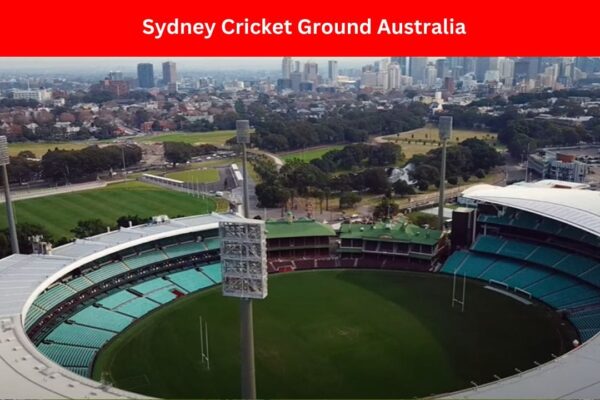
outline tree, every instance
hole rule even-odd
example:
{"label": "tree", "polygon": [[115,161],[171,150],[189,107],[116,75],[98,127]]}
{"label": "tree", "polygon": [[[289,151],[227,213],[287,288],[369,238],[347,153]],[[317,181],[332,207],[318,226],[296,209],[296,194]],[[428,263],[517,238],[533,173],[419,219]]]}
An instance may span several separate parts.
{"label": "tree", "polygon": [[194,146],[190,144],[181,142],[164,142],[163,145],[164,149],[164,153],[165,159],[169,162],[173,164],[173,167],[175,167],[177,163],[187,163],[193,157],[194,153]]}
{"label": "tree", "polygon": [[399,206],[393,201],[387,197],[383,197],[381,201],[375,208],[373,212],[373,218],[377,220],[393,218],[399,211]]}
{"label": "tree", "polygon": [[77,226],[70,231],[78,238],[83,238],[97,235],[101,233],[106,232],[107,228],[106,224],[102,220],[98,219],[91,219],[87,220],[82,220],[78,221]]}
{"label": "tree", "polygon": [[485,171],[481,169],[477,169],[474,174],[477,178],[482,179],[486,176]]}
{"label": "tree", "polygon": [[146,217],[141,217],[136,214],[137,215],[125,215],[118,218],[116,222],[117,222],[117,226],[122,227],[129,227],[130,225],[130,221],[133,226],[140,225],[141,225],[149,221],[150,218]]}
{"label": "tree", "polygon": [[361,196],[357,193],[351,192],[342,192],[341,194],[340,192],[339,202],[339,206],[340,210],[351,208],[362,200]]}
{"label": "tree", "polygon": [[362,178],[367,189],[373,193],[380,194],[386,193],[390,189],[390,185],[386,171],[382,168],[373,168],[365,170],[362,174]]}
{"label": "tree", "polygon": [[447,182],[452,185],[457,185],[458,183],[458,178],[455,176],[451,176],[447,178]]}
{"label": "tree", "polygon": [[257,197],[258,201],[262,207],[279,207],[286,203],[291,196],[291,192],[287,189],[277,183],[267,182],[263,182],[256,185],[255,190]]}
{"label": "tree", "polygon": [[414,188],[405,181],[401,179],[400,179],[393,184],[394,193],[399,196],[402,197],[409,195],[415,194],[415,192]]}

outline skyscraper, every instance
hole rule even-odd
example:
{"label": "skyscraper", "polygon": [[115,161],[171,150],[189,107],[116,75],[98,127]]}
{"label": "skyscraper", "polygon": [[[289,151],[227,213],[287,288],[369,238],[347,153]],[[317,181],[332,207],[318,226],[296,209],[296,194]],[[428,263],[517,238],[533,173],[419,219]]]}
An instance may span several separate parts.
{"label": "skyscraper", "polygon": [[338,74],[338,62],[335,60],[329,60],[328,63],[328,78],[330,82],[330,83],[334,84],[337,82]]}
{"label": "skyscraper", "polygon": [[292,71],[292,58],[290,57],[284,57],[282,60],[282,79],[290,79],[290,74]]}
{"label": "skyscraper", "polygon": [[150,88],[154,87],[154,82],[153,65],[149,63],[141,63],[137,65],[137,70],[138,86],[142,88]]}
{"label": "skyscraper", "polygon": [[393,62],[389,64],[388,69],[388,89],[391,90],[397,89],[400,87],[400,83],[401,69],[400,65],[395,62]]}
{"label": "skyscraper", "polygon": [[318,82],[318,64],[315,62],[307,62],[304,66],[304,80],[312,82],[315,86]]}
{"label": "skyscraper", "polygon": [[400,74],[408,76],[410,73],[410,57],[391,57],[391,62],[394,63],[398,64],[400,68]]}
{"label": "skyscraper", "polygon": [[428,62],[428,57],[412,57],[410,61],[410,70],[409,72],[411,77],[412,77],[415,84],[423,83],[425,80],[425,70],[427,66]]}
{"label": "skyscraper", "polygon": [[172,62],[166,62],[162,64],[163,80],[163,84],[166,85],[172,84],[176,83],[177,80],[176,63]]}

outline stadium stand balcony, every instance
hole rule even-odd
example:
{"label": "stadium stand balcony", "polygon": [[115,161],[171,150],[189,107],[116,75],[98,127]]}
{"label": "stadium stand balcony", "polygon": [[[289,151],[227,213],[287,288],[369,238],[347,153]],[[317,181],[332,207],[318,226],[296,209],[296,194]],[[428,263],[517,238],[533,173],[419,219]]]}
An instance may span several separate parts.
{"label": "stadium stand balcony", "polygon": [[135,269],[140,268],[159,262],[167,260],[168,258],[163,251],[159,250],[152,250],[140,254],[136,256],[129,257],[123,260],[123,263],[127,265],[131,269]]}
{"label": "stadium stand balcony", "polygon": [[114,309],[130,300],[137,298],[137,296],[130,292],[126,290],[122,290],[106,297],[98,302],[99,305],[105,308],[110,309]]}
{"label": "stadium stand balcony", "polygon": [[69,318],[69,320],[78,324],[92,327],[102,329],[110,330],[118,333],[123,330],[133,322],[133,318],[118,314],[102,308],[92,306],[86,308]]}
{"label": "stadium stand balcony", "polygon": [[206,276],[200,272],[194,269],[183,271],[168,275],[167,278],[168,279],[179,287],[183,289],[188,292],[193,292],[207,288],[213,286],[215,283]]}
{"label": "stadium stand balcony", "polygon": [[98,349],[116,335],[115,332],[79,325],[66,323],[62,323],[51,332],[46,338],[46,340],[51,342]]}
{"label": "stadium stand balcony", "polygon": [[38,307],[44,310],[48,311],[75,294],[77,294],[75,290],[65,285],[61,284],[57,284],[39,295],[34,304]]}
{"label": "stadium stand balcony", "polygon": [[99,283],[103,281],[124,273],[128,271],[124,264],[120,262],[116,262],[114,263],[106,264],[95,270],[84,275],[94,283]]}

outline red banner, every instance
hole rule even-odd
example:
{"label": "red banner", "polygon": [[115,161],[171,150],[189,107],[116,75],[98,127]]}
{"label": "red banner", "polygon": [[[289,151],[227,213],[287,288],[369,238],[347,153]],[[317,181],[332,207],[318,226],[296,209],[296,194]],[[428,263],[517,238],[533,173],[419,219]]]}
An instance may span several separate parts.
{"label": "red banner", "polygon": [[561,6],[546,2],[506,0],[500,3],[456,1],[420,1],[334,2],[284,1],[208,2],[183,0],[152,3],[108,0],[91,3],[69,0],[60,2],[27,3],[14,1],[4,2],[2,14],[0,56],[332,56],[600,56],[597,1],[585,0]]}

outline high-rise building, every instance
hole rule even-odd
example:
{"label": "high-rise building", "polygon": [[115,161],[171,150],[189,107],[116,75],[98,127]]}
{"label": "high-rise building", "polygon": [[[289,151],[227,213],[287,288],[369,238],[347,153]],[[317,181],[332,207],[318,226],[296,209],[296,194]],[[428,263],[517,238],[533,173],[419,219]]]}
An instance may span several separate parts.
{"label": "high-rise building", "polygon": [[336,84],[338,76],[338,62],[335,60],[329,60],[328,63],[328,78],[331,84]]}
{"label": "high-rise building", "polygon": [[515,62],[512,58],[500,58],[499,65],[499,73],[500,81],[506,86],[512,86],[513,84],[515,72]]}
{"label": "high-rise building", "polygon": [[390,90],[399,89],[401,85],[400,83],[401,69],[400,65],[394,62],[393,62],[389,64],[388,69],[388,89]]}
{"label": "high-rise building", "polygon": [[432,64],[430,64],[425,67],[424,78],[424,82],[427,87],[431,87],[435,86],[437,77],[437,71],[436,67]]}
{"label": "high-rise building", "polygon": [[415,84],[424,83],[425,79],[425,70],[427,66],[428,62],[428,57],[412,57],[410,61],[410,69],[409,73],[412,78]]}
{"label": "high-rise building", "polygon": [[294,72],[302,72],[301,69],[301,62],[299,61],[294,61]]}
{"label": "high-rise building", "polygon": [[177,79],[176,64],[175,62],[164,62],[162,65],[163,79],[163,83],[164,85],[168,85],[174,83],[176,83]]}
{"label": "high-rise building", "polygon": [[299,91],[300,87],[300,83],[302,82],[302,73],[298,71],[295,71],[290,74],[290,85],[292,90],[295,91]]}
{"label": "high-rise building", "polygon": [[284,57],[282,60],[282,79],[290,79],[290,74],[292,71],[292,58],[290,57]]}
{"label": "high-rise building", "polygon": [[114,81],[122,81],[123,79],[123,73],[120,71],[110,71],[108,75],[107,79]]}
{"label": "high-rise building", "polygon": [[318,64],[315,62],[307,62],[304,66],[304,80],[312,82],[315,87],[318,82]]}
{"label": "high-rise building", "polygon": [[410,57],[391,57],[391,62],[398,64],[400,68],[400,72],[402,76],[403,75],[408,76],[410,72]]}
{"label": "high-rise building", "polygon": [[137,65],[137,70],[138,86],[142,88],[150,88],[154,87],[154,82],[153,65],[149,63],[141,63]]}

